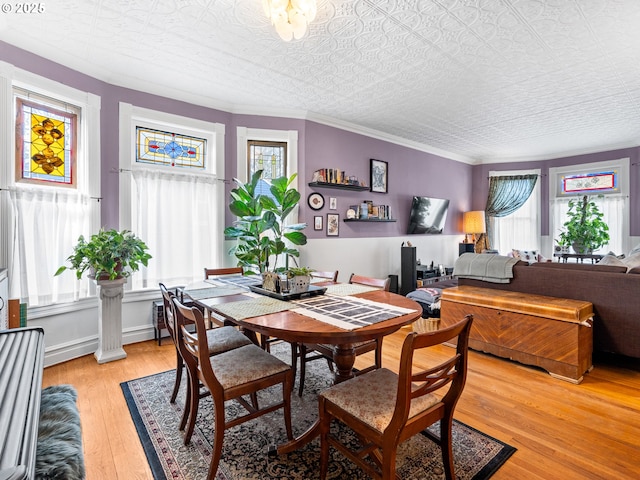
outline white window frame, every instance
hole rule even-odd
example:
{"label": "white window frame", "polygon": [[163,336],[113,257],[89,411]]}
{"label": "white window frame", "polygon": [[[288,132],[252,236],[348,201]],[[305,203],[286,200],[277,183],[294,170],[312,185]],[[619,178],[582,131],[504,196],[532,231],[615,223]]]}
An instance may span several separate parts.
{"label": "white window frame", "polygon": [[[536,245],[531,248],[525,248],[525,246],[519,245],[514,245],[509,248],[513,249],[534,250],[541,251],[542,244],[541,235],[541,209],[540,205],[541,193],[541,183],[540,179],[541,171],[540,169],[530,169],[526,170],[500,171],[489,171],[489,177],[524,175],[538,175],[538,181],[533,189],[538,191],[536,197],[527,199],[527,203],[537,197],[536,206],[536,214],[537,220],[535,228],[537,235]],[[495,223],[500,221],[500,218],[496,217],[491,217],[489,220],[493,223],[492,227],[496,227]],[[503,249],[499,252],[504,255],[508,254],[510,252]],[[517,215],[518,210],[510,215]]]}
{"label": "white window frame", "polygon": [[[243,182],[249,181],[248,174],[248,141],[251,140],[271,142],[286,142],[287,146],[287,154],[286,176],[289,177],[294,173],[298,173],[298,131],[294,130],[281,130],[261,129],[238,126],[236,129],[237,171],[236,178]],[[285,224],[289,225],[298,223],[299,219],[299,204],[292,211],[286,219]],[[290,188],[298,189],[299,181],[299,175],[297,175],[293,182],[290,184]]]}
{"label": "white window frame", "polygon": [[[136,106],[122,101],[119,106],[119,122],[120,128],[119,137],[119,186],[119,205],[120,229],[130,229],[132,224],[131,198],[132,180],[129,171],[139,168],[148,170],[152,169],[165,170],[175,168],[176,173],[195,175],[210,175],[223,182],[225,173],[224,148],[225,126],[219,123],[214,123]],[[200,172],[189,169],[147,164],[136,164],[135,160],[136,142],[136,124],[161,130],[207,139],[205,172]],[[224,188],[219,188],[216,197],[216,223],[223,227],[225,207]],[[220,241],[219,247],[215,253],[218,263],[222,261],[224,248],[223,241]],[[158,288],[150,285],[145,290]]]}
{"label": "white window frame", "polygon": [[[90,220],[93,232],[100,228],[100,205],[98,201],[101,197],[100,182],[101,173],[100,118],[101,99],[97,95],[74,88],[18,68],[6,62],[0,62],[0,150],[7,161],[0,162],[0,189],[5,190],[13,188],[34,188],[34,185],[27,185],[16,182],[15,141],[15,120],[14,87],[15,87],[79,107],[81,111],[78,124],[78,136],[77,167],[78,177],[77,190],[92,198]],[[11,252],[11,241],[7,233],[11,231],[9,223],[11,219],[8,195],[0,193],[0,229],[3,233],[0,237],[0,266],[9,266]],[[30,318],[46,317],[53,308],[59,313],[60,307],[52,304],[28,308]],[[68,191],[68,187],[43,186],[35,188],[58,188]],[[62,254],[61,265],[71,251]],[[95,288],[91,292],[95,296]]]}
{"label": "white window frame", "polygon": [[560,186],[562,177],[581,174],[618,170],[619,192],[607,192],[602,194],[608,197],[618,197],[624,200],[621,229],[622,245],[622,252],[614,252],[618,254],[629,252],[631,247],[629,234],[630,216],[629,194],[630,188],[629,174],[630,170],[630,161],[628,157],[612,160],[559,167],[549,168],[549,177],[550,206],[549,215],[549,233],[554,243],[563,224],[557,223],[554,217],[555,206],[556,202],[567,202],[573,198],[578,198],[584,195],[595,196],[600,194],[598,192],[569,195],[562,195]]}
{"label": "white window frame", "polygon": [[[237,139],[237,178],[241,181],[246,182],[249,180],[248,175],[248,151],[247,144],[248,140],[279,142],[287,142],[287,177],[298,171],[298,131],[294,130],[280,130],[258,129],[238,126],[236,131]],[[291,185],[292,188],[298,188],[298,176]]]}

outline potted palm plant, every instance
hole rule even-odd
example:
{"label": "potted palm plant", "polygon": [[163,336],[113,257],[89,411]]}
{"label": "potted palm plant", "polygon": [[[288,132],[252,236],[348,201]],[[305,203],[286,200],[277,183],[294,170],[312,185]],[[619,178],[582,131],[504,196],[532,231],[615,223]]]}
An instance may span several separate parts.
{"label": "potted palm plant", "polygon": [[[239,240],[229,253],[235,255],[238,261],[236,265],[244,267],[245,272],[263,275],[266,281],[262,284],[264,289],[271,283],[275,288],[277,281],[277,273],[285,273],[289,257],[299,257],[299,250],[294,246],[305,245],[308,237],[301,231],[307,227],[305,223],[287,225],[285,221],[298,204],[300,199],[300,193],[290,185],[296,179],[296,174],[280,177],[272,180],[270,188],[271,196],[261,194],[258,187],[263,171],[259,170],[253,174],[249,182],[244,183],[235,178],[236,187],[230,191],[231,200],[228,207],[237,218],[233,225],[224,229],[225,236]],[[279,265],[280,258],[286,258],[283,263]]]}
{"label": "potted palm plant", "polygon": [[610,238],[608,233],[609,229],[608,225],[603,221],[603,214],[599,209],[594,201],[585,195],[580,199],[573,199],[568,203],[569,208],[567,213],[568,219],[563,225],[563,230],[559,236],[559,245],[564,246],[571,246],[576,254],[589,254],[608,243]]}

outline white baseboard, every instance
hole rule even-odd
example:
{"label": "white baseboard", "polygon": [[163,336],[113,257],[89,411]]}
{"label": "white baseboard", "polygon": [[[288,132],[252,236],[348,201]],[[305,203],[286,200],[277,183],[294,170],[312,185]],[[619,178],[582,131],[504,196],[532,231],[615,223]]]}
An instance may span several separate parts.
{"label": "white baseboard", "polygon": [[[98,341],[97,336],[91,336],[68,343],[50,346],[45,349],[45,353],[44,366],[46,367],[61,363],[87,355],[94,354],[98,347]],[[123,331],[123,345],[125,345],[150,340],[154,338],[154,329],[152,324],[136,327]]]}

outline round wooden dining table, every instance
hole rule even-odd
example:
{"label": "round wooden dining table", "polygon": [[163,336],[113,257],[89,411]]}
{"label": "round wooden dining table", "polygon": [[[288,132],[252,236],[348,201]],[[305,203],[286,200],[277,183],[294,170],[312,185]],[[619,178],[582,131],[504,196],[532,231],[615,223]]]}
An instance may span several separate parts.
{"label": "round wooden dining table", "polygon": [[[241,319],[234,319],[216,309],[216,305],[247,299],[243,294],[224,296],[202,302],[194,299],[195,302],[242,328],[247,332],[253,332],[281,339],[293,343],[327,344],[336,345],[333,360],[336,366],[334,374],[336,383],[349,379],[354,376],[353,368],[356,356],[354,349],[354,343],[381,338],[395,332],[404,326],[412,323],[421,317],[422,309],[418,303],[406,297],[393,293],[379,290],[352,295],[371,301],[412,310],[408,313],[352,330],[346,330],[320,320],[289,310]],[[319,425],[317,421],[301,436],[278,447],[275,451],[279,454],[293,451],[303,446],[319,434]],[[319,286],[333,285],[333,281],[313,284]]]}
{"label": "round wooden dining table", "polygon": [[[215,303],[219,304],[241,300],[241,295],[221,297],[213,304],[209,301],[205,306],[229,321],[248,331],[281,339],[293,343],[325,344],[336,345],[333,360],[336,366],[335,373],[335,383],[354,377],[353,368],[355,360],[354,343],[381,338],[396,331],[405,325],[410,324],[421,317],[422,309],[418,303],[406,297],[394,293],[377,290],[353,295],[354,296],[372,301],[412,310],[412,312],[370,325],[352,330],[346,330],[314,318],[289,310],[242,319],[234,319],[215,309]],[[314,284],[319,286],[332,285],[332,281]]]}

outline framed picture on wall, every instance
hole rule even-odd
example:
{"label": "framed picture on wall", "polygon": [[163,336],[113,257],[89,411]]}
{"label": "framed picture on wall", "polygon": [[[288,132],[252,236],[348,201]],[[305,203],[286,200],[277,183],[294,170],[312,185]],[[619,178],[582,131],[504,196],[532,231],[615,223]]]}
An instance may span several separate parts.
{"label": "framed picture on wall", "polygon": [[319,230],[317,231],[323,230],[323,217],[321,216],[314,216],[314,230]]}
{"label": "framed picture on wall", "polygon": [[338,209],[337,208],[337,198],[335,197],[330,197],[329,208],[329,209],[334,210]]}
{"label": "framed picture on wall", "polygon": [[331,214],[327,214],[327,236],[339,236],[339,214],[335,214],[329,213]]}
{"label": "framed picture on wall", "polygon": [[374,159],[370,159],[370,192],[388,193],[388,162]]}

